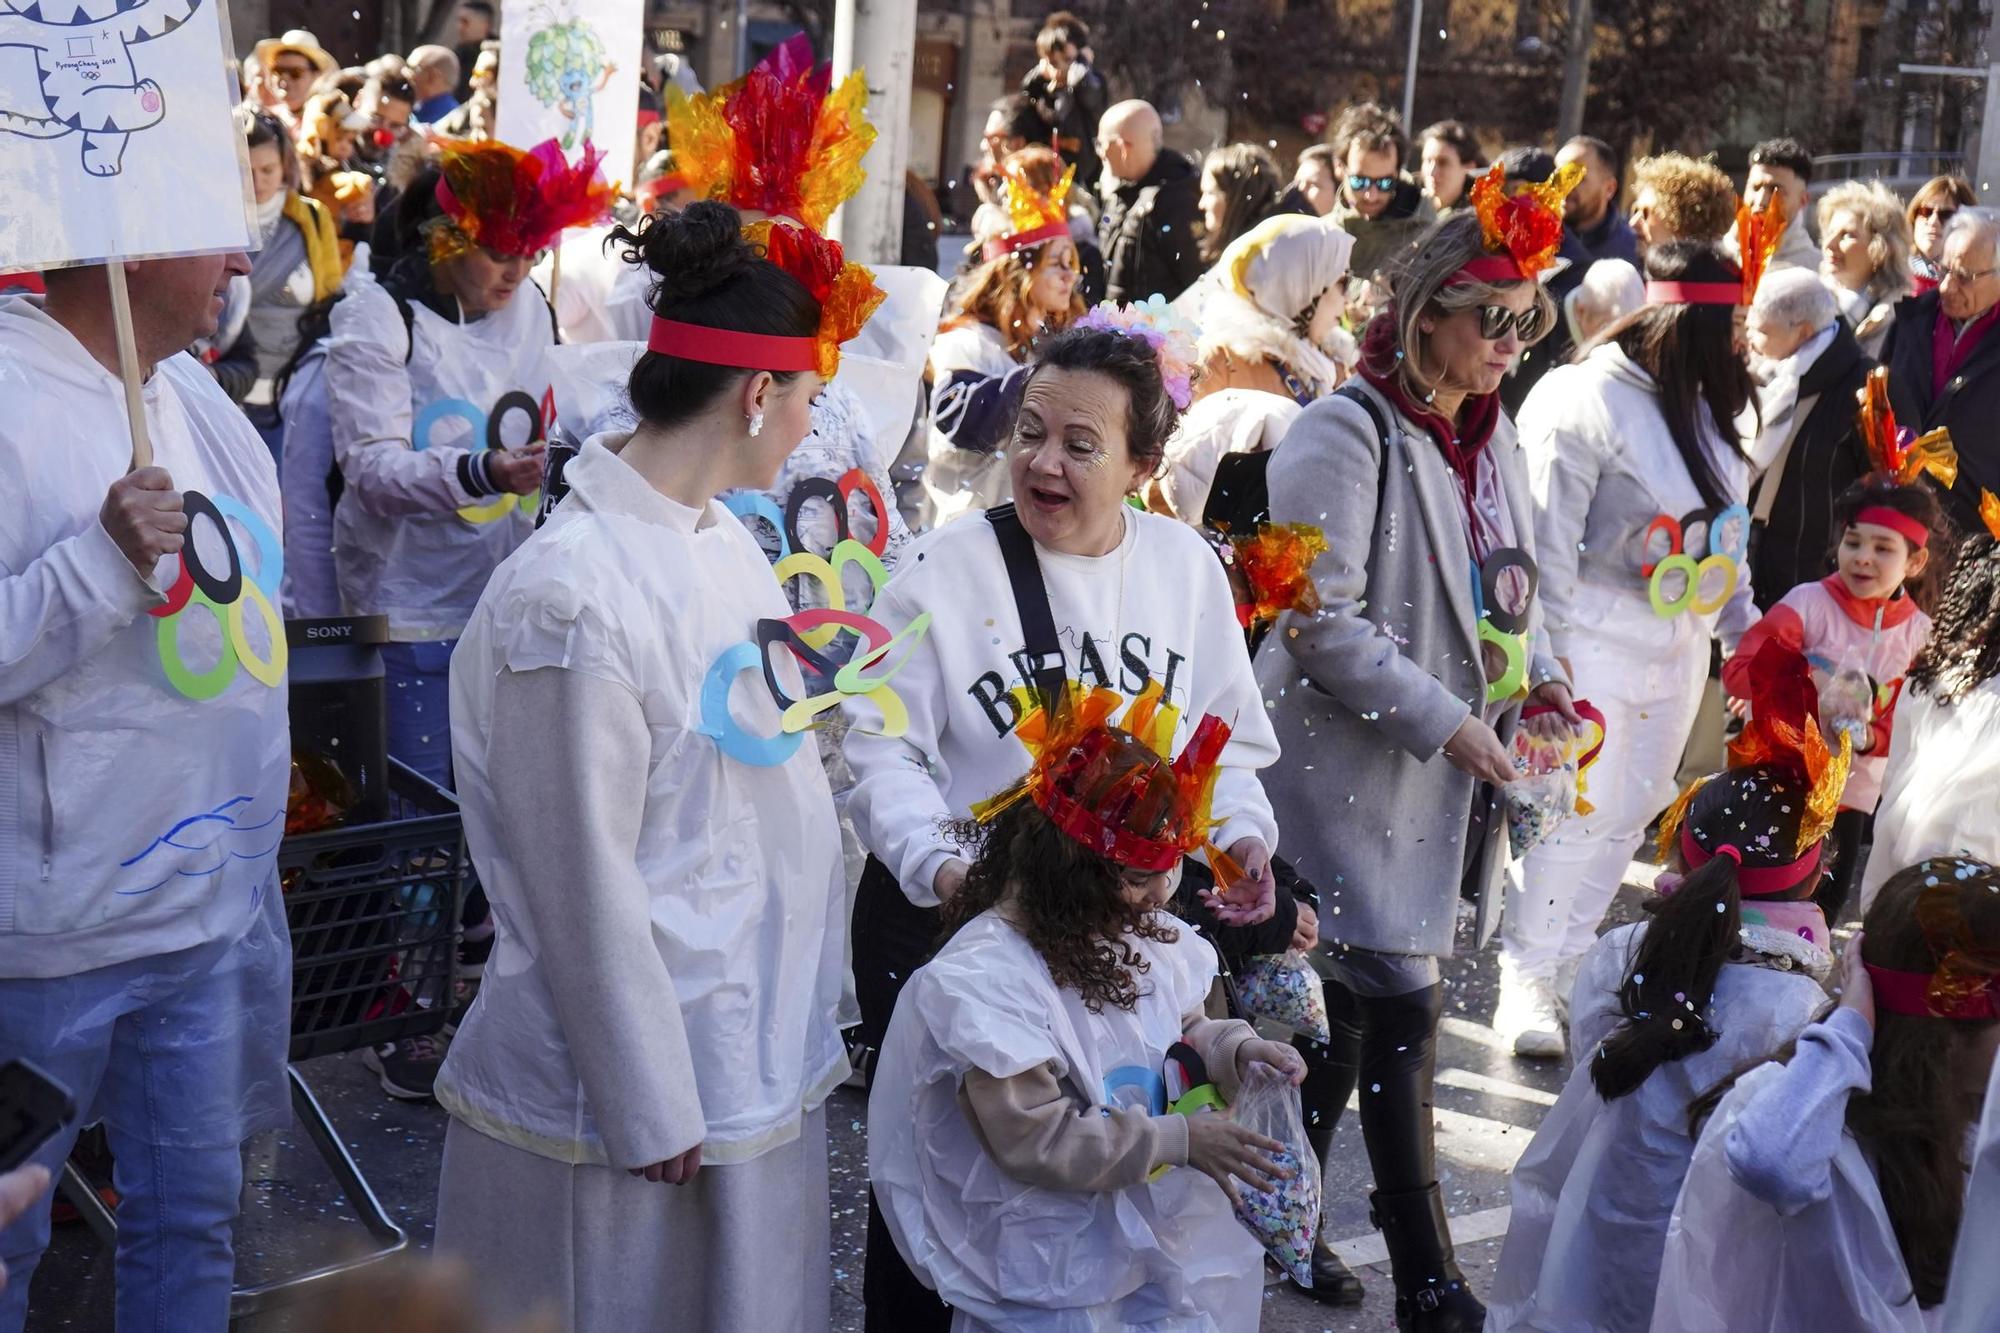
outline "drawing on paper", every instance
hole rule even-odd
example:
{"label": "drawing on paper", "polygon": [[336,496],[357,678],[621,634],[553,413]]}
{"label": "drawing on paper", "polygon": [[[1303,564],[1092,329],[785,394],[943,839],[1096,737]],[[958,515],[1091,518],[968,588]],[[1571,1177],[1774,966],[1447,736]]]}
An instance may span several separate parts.
{"label": "drawing on paper", "polygon": [[156,126],[166,114],[165,99],[156,81],[139,78],[130,47],[172,33],[189,19],[201,0],[30,0],[0,0],[0,48],[23,48],[32,54],[38,81],[37,89],[21,100],[22,89],[0,86],[0,132],[42,139],[81,135],[83,167],[91,176],[108,177],[119,174],[129,135]]}
{"label": "drawing on paper", "polygon": [[592,24],[570,11],[566,5],[554,8],[544,5],[535,10],[534,19],[539,25],[527,41],[526,86],[544,106],[555,107],[568,122],[560,143],[566,154],[575,150],[579,144],[593,142],[595,97],[605,89],[618,66],[607,59],[605,44]]}

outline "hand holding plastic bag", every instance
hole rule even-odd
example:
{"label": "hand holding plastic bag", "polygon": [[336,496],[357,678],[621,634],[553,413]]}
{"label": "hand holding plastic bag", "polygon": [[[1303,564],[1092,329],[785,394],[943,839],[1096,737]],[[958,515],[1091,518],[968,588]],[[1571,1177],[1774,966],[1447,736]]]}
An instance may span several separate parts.
{"label": "hand holding plastic bag", "polygon": [[1524,727],[1514,733],[1512,763],[1519,777],[1500,788],[1500,797],[1506,813],[1512,854],[1517,860],[1551,836],[1578,807],[1578,777],[1576,763],[1572,757],[1573,743],[1536,737]]}
{"label": "hand holding plastic bag", "polygon": [[1295,949],[1284,953],[1255,957],[1236,978],[1239,1001],[1248,1015],[1280,1024],[1323,1044],[1331,1040],[1323,986],[1304,952]]}
{"label": "hand holding plastic bag", "polygon": [[[1263,1244],[1268,1255],[1300,1286],[1311,1286],[1313,1247],[1319,1222],[1321,1187],[1319,1164],[1305,1132],[1298,1090],[1285,1073],[1259,1061],[1250,1066],[1229,1117],[1236,1126],[1251,1131],[1265,1142],[1279,1170],[1254,1181],[1239,1172],[1239,1183],[1230,1192],[1238,1220]],[[1190,1122],[1190,1159],[1192,1164],[1194,1122]]]}

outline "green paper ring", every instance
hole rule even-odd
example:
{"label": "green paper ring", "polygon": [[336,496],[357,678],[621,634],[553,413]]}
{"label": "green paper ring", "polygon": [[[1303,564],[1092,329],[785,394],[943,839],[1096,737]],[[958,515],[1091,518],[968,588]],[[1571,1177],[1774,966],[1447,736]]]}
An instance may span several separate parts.
{"label": "green paper ring", "polygon": [[189,599],[189,609],[197,605],[206,609],[216,623],[222,653],[217,663],[206,672],[196,673],[188,668],[180,653],[177,632],[180,615],[162,619],[156,628],[156,638],[161,665],[168,681],[180,693],[191,700],[204,701],[216,697],[226,690],[236,674],[239,664],[229,627],[222,611],[198,586]]}
{"label": "green paper ring", "polygon": [[1514,697],[1525,682],[1527,671],[1526,635],[1508,634],[1483,617],[1479,624],[1478,637],[1481,642],[1493,644],[1502,651],[1506,664],[1502,675],[1487,685],[1485,701],[1490,704]]}
{"label": "green paper ring", "polygon": [[[1670,619],[1687,610],[1692,604],[1698,592],[1699,567],[1693,558],[1678,553],[1662,559],[1654,568],[1648,587],[1649,602],[1655,614],[1664,619]],[[1666,600],[1662,591],[1663,578],[1671,570],[1681,570],[1687,578],[1687,591],[1672,603]]]}

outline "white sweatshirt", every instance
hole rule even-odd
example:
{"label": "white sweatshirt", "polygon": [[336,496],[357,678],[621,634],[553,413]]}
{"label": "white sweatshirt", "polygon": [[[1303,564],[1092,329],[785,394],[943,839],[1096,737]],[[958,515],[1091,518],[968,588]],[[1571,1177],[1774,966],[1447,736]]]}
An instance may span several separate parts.
{"label": "white sweatshirt", "polygon": [[238,560],[230,562],[211,520],[195,516],[190,538],[216,574],[240,563],[240,591],[220,609],[201,595],[171,616],[152,617],[180,573],[180,557],[168,557],[142,580],[98,518],[108,487],[130,468],[131,446],[121,384],[30,296],[0,301],[0,487],[9,500],[0,517],[0,977],[57,977],[242,936],[261,894],[273,891],[274,855],[282,835],[290,757],[279,584],[282,574],[281,517],[274,465],[254,430],[201,366],[183,353],[160,363],[142,392],[156,460],[180,490],[207,495],[224,517]]}
{"label": "white sweatshirt", "polygon": [[[1029,682],[1023,631],[996,536],[983,516],[973,515],[924,535],[910,548],[870,614],[894,633],[928,610],[933,622],[892,685],[909,710],[909,733],[895,740],[864,733],[880,719],[860,704],[844,750],[857,780],[845,807],[863,844],[893,872],[912,903],[934,907],[936,871],[963,852],[941,824],[968,815],[972,804],[1005,789],[1025,772],[1030,758],[1012,734],[1020,719],[1010,691]],[[1097,558],[1037,550],[1068,677],[1134,698],[1152,679],[1162,682],[1167,702],[1181,710],[1177,750],[1205,714],[1215,714],[1233,727],[1214,797],[1218,847],[1254,834],[1275,852],[1278,829],[1256,773],[1278,755],[1221,564],[1195,530],[1172,519],[1125,508],[1126,536],[1117,550]]]}

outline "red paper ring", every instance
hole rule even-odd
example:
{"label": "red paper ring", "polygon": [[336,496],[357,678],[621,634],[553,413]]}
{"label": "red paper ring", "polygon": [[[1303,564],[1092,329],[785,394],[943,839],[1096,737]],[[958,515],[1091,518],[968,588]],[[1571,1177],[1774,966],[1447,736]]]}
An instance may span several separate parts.
{"label": "red paper ring", "polygon": [[857,467],[848,471],[838,480],[837,487],[842,498],[842,508],[844,513],[846,504],[858,489],[867,498],[873,507],[876,522],[874,535],[866,544],[868,551],[879,558],[884,554],[889,533],[889,518],[883,498],[879,490],[863,470]]}
{"label": "red paper ring", "polygon": [[1642,577],[1650,579],[1660,561],[1656,560],[1648,562],[1645,557],[1651,549],[1651,535],[1657,530],[1663,529],[1669,533],[1671,540],[1669,551],[1661,558],[1682,553],[1683,530],[1679,520],[1670,515],[1662,514],[1655,517],[1646,529],[1641,548],[1642,565],[1640,571]]}
{"label": "red paper ring", "polygon": [[1573,701],[1573,706],[1578,715],[1595,723],[1599,729],[1600,737],[1597,745],[1579,757],[1577,765],[1579,772],[1588,767],[1600,754],[1608,734],[1608,722],[1603,712],[1588,700],[1581,699]]}
{"label": "red paper ring", "polygon": [[193,578],[183,554],[178,563],[179,571],[178,577],[165,594],[167,600],[164,604],[150,609],[148,614],[156,618],[166,618],[177,614],[186,607],[194,591]]}

